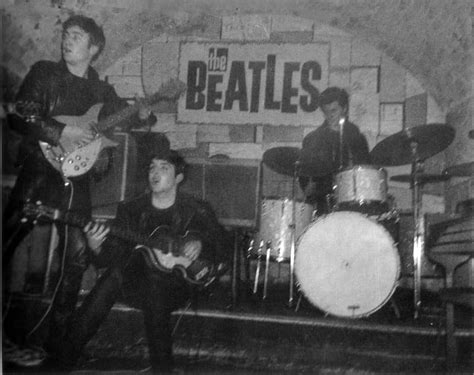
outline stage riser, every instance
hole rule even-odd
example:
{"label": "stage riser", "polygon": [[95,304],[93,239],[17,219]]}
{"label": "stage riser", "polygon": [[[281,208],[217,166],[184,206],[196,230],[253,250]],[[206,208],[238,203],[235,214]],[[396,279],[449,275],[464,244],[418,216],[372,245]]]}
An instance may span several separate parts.
{"label": "stage riser", "polygon": [[[185,315],[180,321],[175,333],[174,352],[177,356],[190,357],[196,360],[211,360],[216,362],[233,363],[238,367],[246,367],[267,369],[309,369],[321,366],[336,366],[340,368],[355,368],[373,371],[423,371],[442,368],[443,359],[442,336],[438,344],[435,330],[424,333],[410,332],[409,328],[397,332],[357,329],[358,322],[341,327],[332,327],[330,321],[319,321],[320,325],[302,325],[260,321],[264,316],[231,319],[201,316],[191,316]],[[120,311],[114,310],[110,315],[107,321],[89,344],[87,350],[90,355],[101,358],[127,358],[140,357],[147,358],[147,351],[141,313],[137,311]],[[173,322],[179,320],[179,313],[174,315]],[[117,330],[117,327],[127,327],[127,330]],[[464,346],[469,344],[464,339]]]}
{"label": "stage riser", "polygon": [[[329,317],[297,317],[259,313],[244,313],[237,310],[231,311],[201,310],[176,311],[171,320],[177,325],[173,350],[178,359],[233,364],[236,368],[303,370],[332,367],[387,372],[438,371],[443,368],[444,354],[444,330],[439,333],[435,325],[431,328],[414,327],[395,320],[392,325],[372,324],[364,319],[336,319]],[[141,361],[146,365],[148,358],[148,353],[143,325],[143,317],[140,311],[117,304],[86,348],[86,356],[109,362],[115,359]],[[17,305],[13,304],[8,323],[9,329],[16,326],[18,334],[27,332],[38,321],[40,313],[44,312],[47,306],[30,300],[17,312]],[[460,364],[468,363],[474,333],[462,328],[457,334],[460,345]],[[38,340],[45,339],[45,329],[43,325],[35,336]]]}

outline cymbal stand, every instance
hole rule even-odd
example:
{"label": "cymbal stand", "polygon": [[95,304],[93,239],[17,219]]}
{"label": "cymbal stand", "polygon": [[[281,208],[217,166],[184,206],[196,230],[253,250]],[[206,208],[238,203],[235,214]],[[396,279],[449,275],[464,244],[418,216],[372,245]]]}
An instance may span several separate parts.
{"label": "cymbal stand", "polygon": [[292,185],[292,222],[290,226],[290,236],[291,240],[290,254],[290,275],[289,296],[288,305],[290,308],[293,306],[294,292],[294,269],[295,265],[296,241],[295,235],[296,227],[296,182],[298,174],[299,168],[299,161],[296,161],[294,169]]}
{"label": "cymbal stand", "polygon": [[421,210],[422,198],[420,188],[422,184],[418,176],[422,171],[422,161],[418,159],[418,153],[417,151],[418,143],[414,142],[411,142],[412,164],[412,200],[414,224],[413,253],[413,259],[414,271],[413,275],[414,281],[414,318],[418,319],[421,307],[421,259],[424,252],[425,242],[425,228],[424,217]]}
{"label": "cymbal stand", "polygon": [[263,250],[265,245],[265,241],[261,240],[257,251],[257,264],[255,277],[254,282],[253,290],[253,294],[256,294],[258,289],[258,284],[260,276],[261,262],[262,262]]}

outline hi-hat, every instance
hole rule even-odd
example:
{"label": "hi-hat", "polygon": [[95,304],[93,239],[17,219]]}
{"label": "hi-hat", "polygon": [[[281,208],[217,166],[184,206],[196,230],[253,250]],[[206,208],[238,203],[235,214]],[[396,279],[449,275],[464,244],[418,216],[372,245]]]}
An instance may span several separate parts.
{"label": "hi-hat", "polygon": [[[382,166],[396,166],[413,163],[415,157],[417,161],[422,161],[442,151],[450,145],[453,140],[455,135],[455,131],[451,126],[444,124],[428,124],[405,129],[386,138],[377,144],[370,153],[371,158],[373,163]],[[417,154],[412,153],[415,149]]]}
{"label": "hi-hat", "polygon": [[445,169],[444,173],[445,173],[450,176],[457,177],[470,177],[474,176],[474,162],[469,162],[461,164],[452,166]]}
{"label": "hi-hat", "polygon": [[264,164],[274,171],[281,174],[292,176],[295,172],[296,164],[300,156],[300,149],[295,147],[276,147],[268,150],[264,152],[262,160],[263,160]]}
{"label": "hi-hat", "polygon": [[405,174],[401,175],[396,175],[391,177],[390,180],[400,182],[409,182],[411,183],[415,181],[415,177],[418,183],[422,184],[439,182],[449,180],[450,176],[446,174],[436,175],[438,174],[419,174],[415,176],[414,174]]}

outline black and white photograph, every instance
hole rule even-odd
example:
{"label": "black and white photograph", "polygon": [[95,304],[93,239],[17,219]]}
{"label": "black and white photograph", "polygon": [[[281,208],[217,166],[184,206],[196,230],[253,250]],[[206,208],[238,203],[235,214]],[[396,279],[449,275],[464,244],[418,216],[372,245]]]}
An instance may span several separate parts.
{"label": "black and white photograph", "polygon": [[104,375],[161,374],[306,374],[338,375],[474,373],[474,156],[472,36],[474,6],[470,0],[4,0],[0,5],[1,25],[2,245],[2,356],[0,372],[7,375],[40,374]]}

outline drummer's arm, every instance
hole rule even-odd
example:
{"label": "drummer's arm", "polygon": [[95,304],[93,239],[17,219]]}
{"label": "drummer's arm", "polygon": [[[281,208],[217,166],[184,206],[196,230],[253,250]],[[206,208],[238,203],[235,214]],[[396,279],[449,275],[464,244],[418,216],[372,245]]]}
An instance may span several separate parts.
{"label": "drummer's arm", "polygon": [[352,144],[350,148],[350,152],[352,159],[352,165],[359,164],[371,164],[371,159],[369,153],[368,143],[365,137],[362,133],[358,132],[357,136],[353,140]]}

